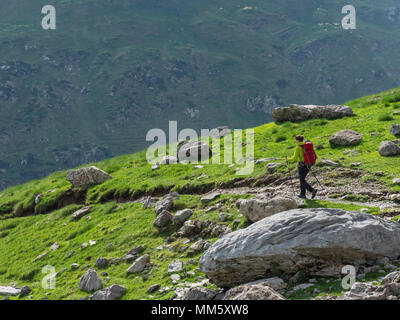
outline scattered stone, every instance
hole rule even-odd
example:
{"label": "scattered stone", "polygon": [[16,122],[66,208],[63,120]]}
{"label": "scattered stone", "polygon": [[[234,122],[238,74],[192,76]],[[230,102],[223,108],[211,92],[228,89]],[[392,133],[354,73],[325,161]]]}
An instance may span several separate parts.
{"label": "scattered stone", "polygon": [[44,257],[50,252],[48,251],[45,252],[37,256],[35,260],[39,260]]}
{"label": "scattered stone", "polygon": [[396,184],[400,185],[400,178],[395,178],[395,180],[394,178],[392,182],[395,184]]}
{"label": "scattered stone", "polygon": [[30,287],[28,286],[24,286],[19,290],[21,290],[19,296],[22,297],[23,297],[27,295],[32,291]]}
{"label": "scattered stone", "polygon": [[173,220],[175,224],[181,225],[188,219],[193,215],[193,211],[190,209],[186,209],[175,212],[177,213],[173,216]]}
{"label": "scattered stone", "polygon": [[361,165],[361,162],[354,162],[356,163],[352,163],[351,166],[352,167],[357,167]]}
{"label": "scattered stone", "polygon": [[341,165],[337,162],[336,162],[329,160],[324,159],[324,160],[321,161],[321,164],[329,166],[338,166]]}
{"label": "scattered stone", "polygon": [[154,221],[153,225],[159,228],[162,228],[169,224],[173,217],[172,217],[171,213],[165,210],[158,215]]}
{"label": "scattered stone", "polygon": [[300,284],[296,286],[292,289],[294,291],[303,290],[313,286],[313,284]]}
{"label": "scattered stone", "polygon": [[168,211],[172,208],[173,204],[173,199],[170,197],[165,197],[163,198],[155,204],[155,210],[157,215],[164,211]]}
{"label": "scattered stone", "polygon": [[399,135],[400,135],[400,124],[392,124],[390,131],[391,134],[396,136]]}
{"label": "scattered stone", "polygon": [[91,298],[91,300],[116,300],[122,297],[126,292],[126,288],[122,286],[114,284],[115,285],[113,285],[102,290],[96,291]]}
{"label": "scattered stone", "polygon": [[89,206],[87,206],[77,211],[72,214],[71,218],[75,220],[78,220],[90,212],[91,207]]}
{"label": "scattered stone", "polygon": [[102,257],[98,258],[95,262],[95,266],[100,268],[104,268],[108,266],[109,261],[105,258]]}
{"label": "scattered stone", "polygon": [[266,157],[268,158],[264,158],[256,160],[255,163],[258,164],[260,163],[273,161],[277,160],[281,160],[281,158],[271,157]]}
{"label": "scattered stone", "polygon": [[217,295],[217,291],[207,289],[200,286],[196,286],[189,289],[186,293],[184,297],[184,300],[211,300]]}
{"label": "scattered stone", "polygon": [[162,158],[161,163],[162,164],[164,165],[175,164],[178,162],[177,158],[173,156],[166,156]]}
{"label": "scattered stone", "polygon": [[239,203],[239,209],[242,214],[250,221],[255,222],[280,212],[285,211],[292,209],[299,208],[297,203],[294,199],[283,197],[276,197],[269,200],[249,199],[242,199]]}
{"label": "scattered stone", "polygon": [[92,184],[100,184],[112,178],[112,176],[98,168],[94,166],[90,166],[92,167],[77,169],[79,170],[69,170],[67,173],[67,180],[71,182],[74,187],[78,186],[82,186]]}
{"label": "scattered stone", "polygon": [[233,288],[227,291],[223,299],[224,300],[285,300],[284,297],[271,288],[267,286],[262,284],[257,284],[252,283],[248,284],[244,284]]}
{"label": "scattered stone", "polygon": [[160,285],[161,284],[155,284],[151,286],[150,286],[148,290],[146,291],[149,293],[153,293],[157,291],[158,289],[159,291]]}
{"label": "scattered stone", "polygon": [[179,143],[177,149],[177,156],[178,162],[195,162],[208,160],[212,155],[210,147],[205,143],[201,141],[191,140],[190,141],[184,142],[184,141]]}
{"label": "scattered stone", "polygon": [[380,155],[385,156],[393,156],[400,155],[400,148],[397,144],[392,141],[383,141],[380,145],[378,149]]}
{"label": "scattered stone", "polygon": [[220,196],[220,193],[216,192],[212,192],[206,195],[201,198],[201,202],[204,203],[210,202],[214,200]]}
{"label": "scattered stone", "polygon": [[342,130],[331,136],[329,140],[332,146],[352,146],[360,144],[362,140],[362,135],[355,131],[347,129],[343,130]]}
{"label": "scattered stone", "polygon": [[146,254],[142,256],[136,259],[136,260],[127,270],[127,272],[128,274],[135,273],[143,271],[147,264],[150,263],[150,258],[149,254]]}
{"label": "scattered stone", "polygon": [[78,263],[74,263],[72,264],[71,265],[71,269],[78,269],[79,268],[79,264]]}
{"label": "scattered stone", "polygon": [[355,266],[365,264],[368,260],[372,265],[380,257],[388,257],[395,260],[400,253],[400,225],[396,222],[357,212],[348,212],[338,209],[316,208],[314,209],[295,209],[279,213],[257,222],[244,229],[240,229],[225,236],[214,243],[202,256],[199,261],[200,268],[218,287],[229,287],[262,278],[267,274],[272,273],[278,264],[280,271],[290,275],[305,269],[309,275],[314,275],[336,276],[341,274],[341,269],[343,265],[351,264]]}
{"label": "scattered stone", "polygon": [[160,165],[159,162],[156,162],[152,167],[152,171],[159,170],[160,169]]}
{"label": "scattered stone", "polygon": [[204,167],[201,165],[197,165],[192,168],[196,169],[200,169]]}
{"label": "scattered stone", "polygon": [[179,260],[176,260],[174,261],[168,265],[168,272],[169,274],[174,273],[181,272],[183,269],[183,262]]}
{"label": "scattered stone", "polygon": [[56,242],[51,246],[51,250],[54,251],[55,251],[59,248],[59,244],[60,243]]}
{"label": "scattered stone", "polygon": [[179,274],[172,274],[170,277],[171,281],[174,282],[178,282],[181,278]]}
{"label": "scattered stone", "polygon": [[203,240],[199,240],[190,246],[190,250],[192,250],[196,252],[201,251],[202,251],[206,242]]}
{"label": "scattered stone", "polygon": [[80,281],[79,285],[79,289],[88,292],[94,291],[98,290],[102,288],[102,282],[100,278],[95,270],[91,268],[89,268],[83,276]]}

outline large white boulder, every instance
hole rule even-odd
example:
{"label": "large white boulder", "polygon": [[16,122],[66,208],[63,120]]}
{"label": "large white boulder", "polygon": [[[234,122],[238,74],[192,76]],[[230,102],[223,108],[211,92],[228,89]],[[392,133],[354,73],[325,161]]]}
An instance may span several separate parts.
{"label": "large white boulder", "polygon": [[282,273],[291,275],[303,270],[312,275],[330,275],[339,276],[344,265],[355,265],[373,264],[380,258],[397,259],[400,255],[400,224],[360,212],[347,212],[339,209],[318,208],[314,209],[295,209],[279,213],[259,221],[246,228],[227,234],[212,245],[199,260],[200,269],[217,285],[221,287],[230,287]]}
{"label": "large white boulder", "polygon": [[112,176],[100,169],[94,166],[90,166],[92,167],[83,168],[76,170],[69,170],[67,173],[67,180],[70,181],[73,186],[82,186],[92,184],[100,184],[112,178]]}

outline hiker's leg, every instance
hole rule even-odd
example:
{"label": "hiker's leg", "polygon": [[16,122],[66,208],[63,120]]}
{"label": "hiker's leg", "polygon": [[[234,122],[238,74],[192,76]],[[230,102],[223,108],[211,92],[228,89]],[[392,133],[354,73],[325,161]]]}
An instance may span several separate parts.
{"label": "hiker's leg", "polygon": [[305,196],[306,192],[305,181],[306,173],[304,169],[306,167],[299,165],[298,170],[300,182],[300,187],[301,191],[300,195],[303,196]]}
{"label": "hiker's leg", "polygon": [[314,190],[314,188],[310,185],[309,185],[305,179],[310,170],[307,166],[303,167],[305,168],[304,186],[306,190],[307,188],[307,190],[312,193]]}

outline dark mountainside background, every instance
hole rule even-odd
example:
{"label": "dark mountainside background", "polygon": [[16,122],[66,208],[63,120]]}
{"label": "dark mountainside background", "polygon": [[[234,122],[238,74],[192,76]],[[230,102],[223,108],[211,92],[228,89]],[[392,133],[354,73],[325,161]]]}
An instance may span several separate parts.
{"label": "dark mountainside background", "polygon": [[[351,1],[357,10],[357,30],[343,30],[341,8],[348,3],[343,1],[282,0],[278,1],[208,0],[195,1],[127,0],[64,0],[56,1],[0,0],[0,189],[44,176],[51,172],[142,149],[148,145],[145,140],[147,131],[152,128],[167,128],[169,120],[178,120],[179,130],[188,127],[196,129],[228,125],[233,128],[253,127],[271,121],[271,110],[278,105],[298,104],[338,104],[354,98],[400,85],[400,1]],[[48,4],[55,5],[57,12],[57,30],[43,30],[41,8]]]}

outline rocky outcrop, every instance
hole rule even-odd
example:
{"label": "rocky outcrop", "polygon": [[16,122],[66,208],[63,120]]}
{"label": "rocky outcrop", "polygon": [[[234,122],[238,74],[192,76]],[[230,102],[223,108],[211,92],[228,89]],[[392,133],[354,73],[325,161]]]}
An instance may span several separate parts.
{"label": "rocky outcrop", "polygon": [[79,289],[85,291],[89,292],[98,290],[102,288],[102,282],[96,271],[91,268],[87,270],[87,271],[83,276],[80,281],[79,285]]}
{"label": "rocky outcrop", "polygon": [[246,228],[226,235],[213,244],[199,260],[200,269],[217,285],[221,287],[228,287],[271,276],[278,272],[283,272],[290,275],[302,270],[311,275],[339,275],[343,266],[348,264],[355,265],[374,264],[377,259],[384,257],[395,259],[400,255],[400,227],[398,223],[358,212],[348,212],[338,209],[318,208],[320,209],[295,209],[279,213],[257,222]]}
{"label": "rocky outcrop", "polygon": [[241,200],[239,203],[239,210],[249,221],[256,222],[264,218],[275,214],[281,212],[293,209],[298,208],[298,204],[294,199],[283,197],[277,197],[267,200],[252,199],[246,200]]}
{"label": "rocky outcrop", "polygon": [[177,157],[179,162],[196,162],[208,160],[212,155],[210,147],[205,143],[201,141],[191,140],[187,142],[182,142],[178,145],[177,152]]}
{"label": "rocky outcrop", "polygon": [[331,136],[329,140],[331,145],[334,146],[352,146],[360,144],[362,140],[362,135],[355,131],[347,129],[338,132]]}
{"label": "rocky outcrop", "polygon": [[251,284],[246,284],[235,287],[227,291],[223,299],[224,300],[285,300],[285,298],[271,288],[265,285],[258,283],[249,283]]}
{"label": "rocky outcrop", "polygon": [[82,186],[92,184],[100,184],[112,178],[112,176],[100,169],[94,166],[90,166],[92,167],[77,169],[79,170],[69,170],[67,173],[67,180],[71,182],[74,187],[78,186]]}
{"label": "rocky outcrop", "polygon": [[335,119],[353,115],[353,112],[351,108],[347,106],[339,105],[317,106],[318,105],[299,105],[293,104],[288,107],[279,107],[274,109],[272,113],[273,119],[277,122],[283,122],[287,121],[296,122],[312,119],[322,118],[331,119]]}
{"label": "rocky outcrop", "polygon": [[378,148],[379,154],[383,156],[393,156],[400,155],[400,148],[395,142],[391,141],[383,141]]}

